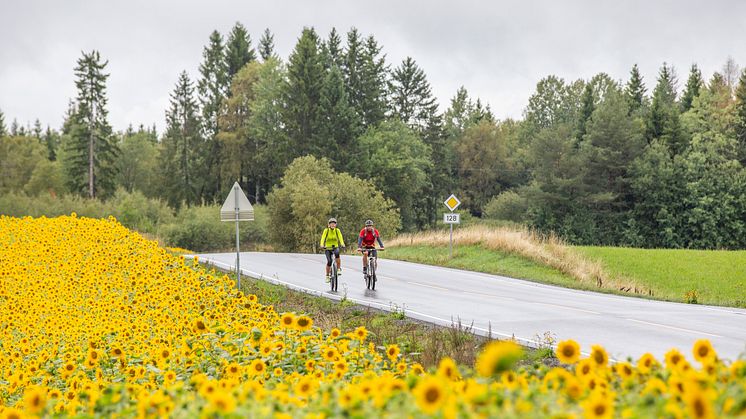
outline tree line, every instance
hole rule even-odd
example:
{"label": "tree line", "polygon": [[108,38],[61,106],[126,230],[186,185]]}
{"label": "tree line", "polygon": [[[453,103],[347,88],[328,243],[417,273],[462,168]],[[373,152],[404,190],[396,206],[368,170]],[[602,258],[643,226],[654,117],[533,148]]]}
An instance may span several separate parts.
{"label": "tree line", "polygon": [[568,81],[553,75],[539,81],[520,120],[496,120],[490,108],[461,87],[441,113],[425,73],[410,56],[393,66],[374,37],[352,29],[341,35],[335,28],[325,36],[305,27],[286,61],[274,52],[273,34],[265,29],[255,47],[247,29],[238,22],[226,36],[215,30],[209,37],[195,81],[183,70],[174,85],[162,135],[144,126],[114,134],[106,119],[105,64],[98,52],[84,53],[75,70],[78,95],[71,103],[61,130],[12,126],[9,131],[0,112],[0,129],[6,149],[24,149],[23,157],[2,157],[12,175],[0,180],[0,191],[21,189],[37,194],[41,184],[50,190],[106,198],[118,187],[165,199],[172,208],[221,201],[231,184],[238,179],[253,202],[266,203],[273,190],[290,185],[283,175],[294,160],[309,155],[321,160],[304,160],[296,169],[313,163],[369,182],[398,208],[403,230],[416,230],[436,225],[444,198],[453,191],[465,202],[463,207],[475,216],[520,222],[546,232],[554,232],[575,243],[659,247],[734,248],[746,247],[746,76],[731,59],[707,81],[695,64],[681,90],[674,68],[664,63],[650,92],[635,64],[627,81],[615,80],[602,72],[588,80]]}

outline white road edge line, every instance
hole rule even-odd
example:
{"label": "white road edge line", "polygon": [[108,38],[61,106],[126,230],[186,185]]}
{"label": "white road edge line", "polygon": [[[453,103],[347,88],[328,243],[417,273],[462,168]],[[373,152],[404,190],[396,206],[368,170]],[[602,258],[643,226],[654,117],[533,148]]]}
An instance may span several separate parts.
{"label": "white road edge line", "polygon": [[682,328],[650,322],[635,319],[627,318],[626,320],[639,323],[655,326],[681,331],[692,333],[700,335],[705,335],[720,338],[724,338],[723,336],[694,330]]}

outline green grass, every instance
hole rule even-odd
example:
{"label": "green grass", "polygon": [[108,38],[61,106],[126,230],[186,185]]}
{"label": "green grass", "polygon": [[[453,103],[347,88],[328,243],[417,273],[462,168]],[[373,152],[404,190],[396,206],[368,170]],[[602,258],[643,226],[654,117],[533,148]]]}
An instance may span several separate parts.
{"label": "green grass", "polygon": [[465,245],[454,248],[454,258],[448,259],[448,248],[443,246],[414,246],[388,247],[385,252],[380,253],[381,257],[460,269],[503,275],[521,279],[533,280],[539,282],[564,286],[577,286],[577,281],[553,268],[542,265],[523,257],[488,249],[475,245]]}
{"label": "green grass", "polygon": [[[746,251],[724,251],[590,247],[575,247],[582,255],[602,263],[605,270],[615,276],[631,279],[638,284],[651,290],[652,294],[639,296],[672,301],[736,307],[746,307]],[[401,260],[502,275],[579,289],[589,289],[626,295],[636,295],[607,289],[600,289],[579,284],[576,280],[556,270],[525,258],[489,249],[476,245],[456,246],[453,259],[448,259],[448,248],[443,246],[407,246],[387,248],[384,257]]]}
{"label": "green grass", "polygon": [[678,301],[689,302],[696,296],[696,303],[741,307],[746,307],[746,251],[726,251],[667,249],[647,249],[604,247],[575,247],[585,255],[601,261],[607,270],[613,274],[631,278],[652,290],[656,298]]}

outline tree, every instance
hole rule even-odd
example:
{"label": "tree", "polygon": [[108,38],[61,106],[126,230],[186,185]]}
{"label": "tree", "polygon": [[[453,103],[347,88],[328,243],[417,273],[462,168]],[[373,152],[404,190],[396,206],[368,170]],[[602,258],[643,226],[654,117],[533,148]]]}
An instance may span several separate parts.
{"label": "tree", "polygon": [[121,153],[117,161],[118,171],[117,184],[124,188],[127,192],[139,191],[148,196],[156,196],[158,191],[158,149],[151,133],[147,131],[141,126],[137,132],[133,130],[120,136],[119,148]]}
{"label": "tree", "polygon": [[259,42],[258,50],[261,57],[264,62],[274,56],[274,37],[269,28],[266,28]]}
{"label": "tree", "polygon": [[654,90],[653,95],[649,118],[647,124],[647,138],[649,143],[656,138],[662,139],[665,144],[668,144],[672,154],[678,154],[682,152],[686,146],[686,139],[681,129],[679,118],[679,107],[676,102],[676,77],[673,68],[664,63],[659,73],[658,82]]}
{"label": "tree", "polygon": [[401,122],[396,120],[382,122],[378,127],[370,128],[358,139],[358,154],[351,164],[353,168],[352,173],[371,180],[383,192],[384,196],[395,201],[401,212],[402,220],[405,229],[411,229],[417,225],[418,209],[416,205],[418,197],[426,193],[432,166],[431,159],[431,149],[414,131]]}
{"label": "tree", "polygon": [[241,23],[236,22],[229,35],[226,43],[225,56],[226,68],[228,81],[232,80],[236,73],[248,63],[256,60],[256,54],[251,44],[251,38],[246,29]]}
{"label": "tree", "polygon": [[324,62],[324,66],[327,71],[336,66],[340,69],[344,67],[344,62],[343,49],[341,45],[341,39],[335,28],[332,28],[326,41],[323,45]]}
{"label": "tree", "polygon": [[739,158],[743,166],[746,166],[746,68],[742,73],[735,94],[735,119],[734,123],[735,131],[735,135],[738,142]]}
{"label": "tree", "polygon": [[219,32],[213,31],[209,40],[209,45],[203,49],[203,61],[200,65],[199,69],[201,76],[197,86],[202,112],[202,121],[203,137],[207,142],[207,149],[202,151],[206,154],[206,178],[201,182],[200,197],[210,201],[218,199],[222,182],[219,165],[219,156],[221,155],[220,144],[216,137],[219,131],[219,117],[222,105],[228,93],[230,82],[222,37]]}
{"label": "tree", "polygon": [[479,123],[467,128],[460,140],[456,145],[457,173],[460,180],[460,192],[465,208],[469,209],[472,214],[481,215],[482,210],[491,197],[512,186],[511,177],[513,173],[513,168],[509,156],[509,139],[513,127],[512,123],[496,124],[488,120],[484,120]]}
{"label": "tree", "polygon": [[167,128],[162,143],[160,158],[160,165],[162,169],[162,185],[169,205],[174,208],[179,208],[183,203],[189,206],[199,202],[200,184],[205,176],[204,162],[202,158],[204,143],[201,134],[202,130],[196,102],[194,98],[194,88],[185,71],[180,74],[179,79],[171,95],[170,108],[166,113]]}
{"label": "tree", "polygon": [[318,126],[316,143],[325,145],[325,150],[336,171],[347,171],[350,167],[350,160],[355,158],[352,141],[360,135],[360,121],[358,116],[350,105],[344,83],[342,72],[335,64],[329,70],[324,79],[320,95]]}
{"label": "tree", "polygon": [[432,94],[430,86],[423,71],[417,65],[410,56],[403,60],[402,64],[393,71],[389,87],[391,98],[392,115],[398,118],[413,129],[420,130],[426,127],[429,121],[437,111],[437,104]]}
{"label": "tree", "polygon": [[596,218],[597,234],[595,240],[599,243],[611,244],[620,242],[623,238],[624,232],[623,228],[627,220],[634,201],[632,197],[630,167],[631,163],[642,153],[644,145],[643,127],[628,115],[628,103],[621,91],[611,91],[595,110],[587,125],[587,130],[580,149],[581,164],[585,167],[583,178],[585,196],[583,200]]}
{"label": "tree", "polygon": [[317,143],[318,137],[319,103],[324,76],[322,60],[318,48],[318,37],[312,28],[305,28],[289,59],[285,89],[285,101],[286,105],[285,122],[287,131],[298,156],[314,154],[320,157],[325,155],[324,144]]}
{"label": "tree", "polygon": [[259,70],[258,79],[254,87],[255,96],[250,105],[250,114],[248,124],[250,138],[258,142],[256,148],[257,154],[255,159],[257,172],[260,173],[257,180],[255,194],[257,202],[263,202],[266,194],[280,179],[284,170],[290,163],[296,155],[296,151],[293,147],[285,128],[284,117],[285,104],[283,99],[286,80],[286,71],[281,62],[275,58],[270,58],[264,62]]}
{"label": "tree", "polygon": [[234,76],[231,86],[231,95],[226,101],[220,124],[221,132],[217,135],[220,142],[222,154],[220,158],[221,177],[226,180],[222,186],[223,190],[228,189],[234,180],[255,190],[260,176],[258,171],[260,163],[259,158],[259,141],[251,136],[249,128],[249,123],[251,116],[251,105],[255,98],[255,86],[258,81],[260,69],[263,65],[256,62],[252,62],[245,66]]}
{"label": "tree", "polygon": [[364,128],[374,126],[384,119],[386,110],[385,93],[387,86],[385,56],[381,56],[381,48],[372,36],[363,39],[357,29],[353,27],[347,34],[347,41],[342,68],[351,105],[358,114]]}
{"label": "tree", "polygon": [[733,58],[729,56],[725,64],[723,65],[722,72],[726,86],[728,86],[729,92],[732,94],[736,87],[738,83],[739,79],[739,67]]}
{"label": "tree", "polygon": [[270,238],[276,248],[289,251],[302,251],[316,250],[319,238],[328,218],[332,216],[337,217],[340,228],[348,238],[348,242],[355,240],[355,235],[365,219],[374,219],[381,234],[385,236],[395,234],[400,225],[399,215],[392,201],[386,198],[369,182],[356,178],[344,173],[338,174],[333,170],[329,161],[310,156],[296,158],[287,168],[279,184],[268,196],[268,204],[272,225],[276,227],[270,230]]}
{"label": "tree", "polygon": [[536,129],[541,129],[550,127],[556,124],[571,123],[575,122],[580,108],[580,98],[585,84],[581,81],[569,85],[562,79],[552,75],[540,80],[537,84],[536,92],[530,97],[528,105],[524,113],[526,122],[532,127]]}
{"label": "tree", "polygon": [[45,151],[42,145],[32,137],[22,136],[2,136],[0,139],[0,174],[0,194],[21,191],[31,178],[37,166],[46,160],[45,155]]}
{"label": "tree", "polygon": [[0,137],[7,135],[7,129],[5,125],[4,116],[3,112],[0,109]]}
{"label": "tree", "polygon": [[681,107],[683,112],[685,112],[691,108],[694,98],[698,96],[701,89],[704,83],[701,72],[695,63],[691,68],[689,77],[686,84],[685,91],[681,99]]}
{"label": "tree", "polygon": [[67,145],[67,160],[65,164],[70,190],[76,193],[84,194],[91,198],[106,196],[114,192],[116,171],[116,159],[119,153],[112,135],[112,129],[107,120],[106,81],[109,75],[103,72],[109,61],[102,62],[99,52],[94,50],[79,59],[75,68],[77,94],[75,112],[72,116],[70,131],[70,141]]}
{"label": "tree", "polygon": [[60,145],[60,136],[57,132],[52,130],[48,125],[42,141],[46,147],[47,151],[47,158],[51,161],[55,161],[57,158],[57,152]]}
{"label": "tree", "polygon": [[646,106],[647,106],[646,88],[644,84],[643,79],[639,71],[637,64],[635,64],[630,73],[630,78],[625,88],[625,95],[628,101],[630,113],[633,113]]}

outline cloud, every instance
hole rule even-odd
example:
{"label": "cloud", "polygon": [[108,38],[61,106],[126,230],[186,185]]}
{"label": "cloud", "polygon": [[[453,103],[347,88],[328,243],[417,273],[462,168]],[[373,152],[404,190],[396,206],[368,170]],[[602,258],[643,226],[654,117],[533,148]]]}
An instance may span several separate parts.
{"label": "cloud", "polygon": [[248,28],[255,43],[266,26],[273,31],[278,54],[287,57],[304,26],[314,26],[323,37],[333,27],[344,33],[352,26],[377,37],[392,68],[411,55],[425,71],[443,110],[460,85],[489,103],[499,118],[520,116],[538,80],[551,73],[569,80],[588,78],[601,71],[625,81],[632,64],[638,63],[650,90],[663,60],[675,66],[683,80],[691,64],[697,62],[707,77],[720,69],[728,56],[746,65],[746,3],[735,1],[707,2],[689,1],[510,1],[380,1],[371,2],[286,0],[274,2],[220,1],[207,3],[192,0],[147,2],[142,0],[110,2],[18,0],[4,3],[0,26],[0,107],[9,121],[16,117],[22,124],[37,119],[59,128],[69,99],[75,96],[72,70],[81,52],[97,48],[108,61],[110,120],[116,130],[124,130],[128,124],[163,127],[168,97],[182,69],[196,79],[202,49],[214,28],[226,35],[237,20]]}

